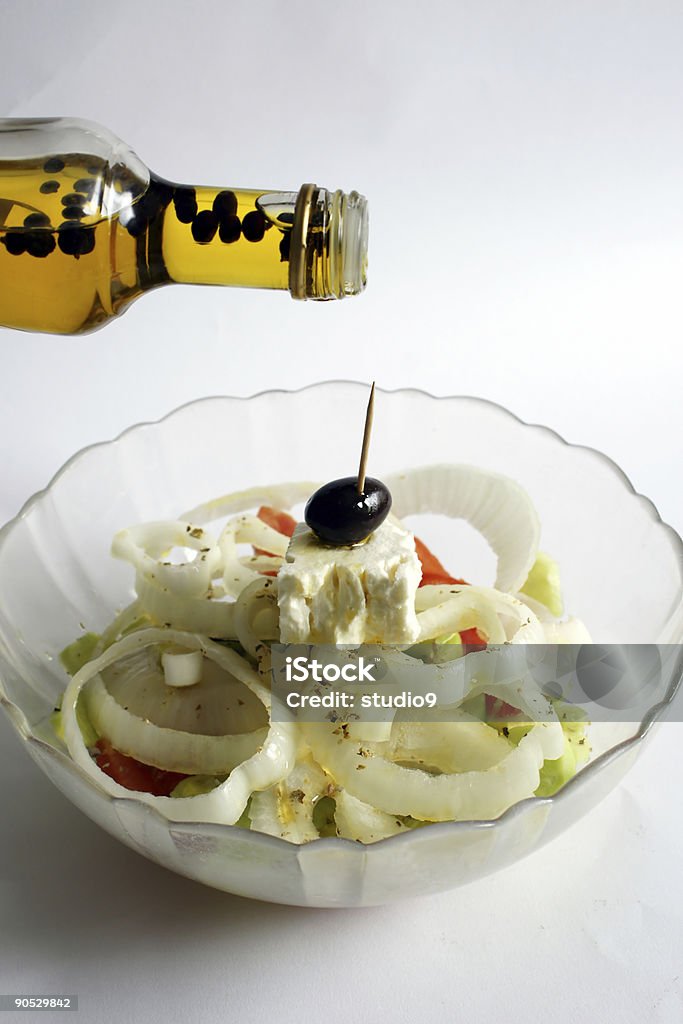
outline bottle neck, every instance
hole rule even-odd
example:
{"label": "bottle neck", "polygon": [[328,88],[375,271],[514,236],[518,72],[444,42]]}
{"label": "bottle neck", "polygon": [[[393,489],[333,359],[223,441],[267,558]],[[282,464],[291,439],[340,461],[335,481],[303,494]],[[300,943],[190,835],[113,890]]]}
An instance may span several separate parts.
{"label": "bottle neck", "polygon": [[150,186],[121,219],[121,225],[143,245],[149,286],[169,282],[289,290],[294,298],[330,299],[359,293],[365,287],[367,260],[367,202],[356,193],[329,192],[314,185],[304,185],[298,193],[179,185],[151,175]]}
{"label": "bottle neck", "polygon": [[333,299],[357,294],[365,288],[367,273],[368,212],[366,199],[354,191],[348,195],[339,190],[332,193],[313,184],[305,184],[297,196],[290,248],[289,290],[294,298]]}

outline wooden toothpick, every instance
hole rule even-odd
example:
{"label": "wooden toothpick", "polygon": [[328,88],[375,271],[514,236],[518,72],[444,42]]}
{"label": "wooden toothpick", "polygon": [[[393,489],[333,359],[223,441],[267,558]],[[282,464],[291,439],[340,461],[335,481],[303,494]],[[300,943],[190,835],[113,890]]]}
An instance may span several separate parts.
{"label": "wooden toothpick", "polygon": [[373,421],[374,405],[375,383],[373,380],[367,407],[360,462],[357,480],[357,493],[362,494],[364,490],[370,439]]}

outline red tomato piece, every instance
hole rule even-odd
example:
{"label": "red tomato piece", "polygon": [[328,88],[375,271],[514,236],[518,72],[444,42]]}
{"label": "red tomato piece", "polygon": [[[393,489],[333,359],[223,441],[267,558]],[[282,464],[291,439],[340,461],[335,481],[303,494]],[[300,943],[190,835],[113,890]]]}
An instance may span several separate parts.
{"label": "red tomato piece", "polygon": [[257,514],[258,518],[278,532],[288,537],[291,537],[297,524],[295,519],[286,512],[266,506],[259,507]]}
{"label": "red tomato piece", "polygon": [[132,791],[146,792],[156,796],[168,796],[179,782],[188,776],[182,774],[168,771],[147,765],[116,750],[107,739],[101,738],[97,744],[98,753],[95,760],[99,768],[111,778],[125,788]]}
{"label": "red tomato piece", "polygon": [[[422,566],[422,578],[419,586],[432,585],[468,585],[464,579],[451,577],[437,558],[419,538],[414,538],[417,554]],[[473,650],[480,650],[485,648],[487,643],[485,636],[474,627],[460,632],[461,643]]]}
{"label": "red tomato piece", "polygon": [[437,558],[419,538],[414,537],[416,552],[422,566],[422,578],[419,586],[432,585],[446,585],[453,584],[466,585],[466,581],[462,579],[451,577]]}
{"label": "red tomato piece", "polygon": [[[296,526],[296,520],[286,512],[266,506],[259,507],[257,515],[263,522],[285,536],[291,537]],[[257,555],[267,555],[271,554],[263,549],[254,547],[254,553]],[[277,576],[277,571],[262,571],[261,574],[266,576],[273,577]]]}
{"label": "red tomato piece", "polygon": [[520,717],[523,713],[518,709],[504,701],[489,694],[485,694],[485,710],[487,722],[503,722]]}
{"label": "red tomato piece", "polygon": [[467,646],[471,650],[480,650],[485,649],[487,645],[487,641],[484,635],[475,627],[461,631],[459,635],[463,645]]}

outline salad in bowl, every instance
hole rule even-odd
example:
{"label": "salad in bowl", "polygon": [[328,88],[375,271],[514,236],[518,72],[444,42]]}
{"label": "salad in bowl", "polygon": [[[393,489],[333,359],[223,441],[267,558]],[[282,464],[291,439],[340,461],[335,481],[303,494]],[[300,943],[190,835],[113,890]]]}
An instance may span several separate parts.
{"label": "salad in bowl", "polygon": [[[663,706],[658,701],[639,722],[592,725],[587,716],[522,673],[503,680],[485,669],[491,658],[537,645],[679,642],[681,627],[681,542],[605,457],[566,445],[549,430],[527,426],[496,406],[470,399],[435,399],[417,392],[383,393],[371,464],[381,467],[382,482],[368,477],[354,500],[349,478],[328,479],[349,463],[344,429],[320,437],[310,425],[329,420],[330,400],[359,408],[361,385],[335,384],[250,399],[206,399],[78,455],[0,536],[0,685],[2,701],[33,756],[63,791],[105,828],[147,856],[212,886],[264,899],[324,906],[370,904],[459,885],[508,863],[546,841],[604,796],[628,767]],[[398,705],[373,720],[337,710],[314,717],[284,713],[277,698],[277,662],[288,650],[335,651],[352,658],[369,645],[380,650],[398,687],[434,690],[435,702],[416,713]],[[631,540],[648,540],[648,558],[626,570],[616,516]],[[653,598],[634,607],[624,589],[632,569],[640,572],[640,592]],[[413,422],[402,451],[395,451],[397,428]],[[241,438],[221,453],[217,438]]]}
{"label": "salad in bowl", "polygon": [[[114,535],[111,551],[134,571],[136,597],[98,637],[90,632],[67,647],[61,659],[73,676],[52,722],[72,758],[97,784],[116,797],[131,791],[173,820],[202,820],[245,827],[301,844],[328,834],[370,843],[435,821],[495,818],[519,799],[555,792],[589,756],[585,724],[522,678],[506,685],[480,679],[476,668],[446,710],[439,701],[418,722],[397,712],[380,739],[367,738],[378,729],[336,713],[326,722],[278,722],[272,717],[271,644],[388,645],[409,678],[425,663],[425,645],[435,645],[428,658],[442,666],[494,644],[590,643],[588,629],[576,618],[563,619],[558,566],[538,549],[540,525],[527,493],[507,477],[465,465],[430,466],[390,475],[385,485],[368,478],[349,506],[353,509],[381,486],[386,498],[382,521],[362,510],[369,534],[349,544],[347,511],[326,510],[325,525],[336,518],[330,538],[314,514],[317,488],[306,481],[262,487],[212,499],[177,518],[132,525]],[[415,513],[437,513],[466,520],[481,531],[498,558],[495,586],[480,586],[451,575],[426,545],[403,525],[403,518]],[[288,511],[307,499],[306,518],[316,523],[319,534]],[[477,717],[471,708],[482,696],[484,712],[498,711],[496,724]]]}

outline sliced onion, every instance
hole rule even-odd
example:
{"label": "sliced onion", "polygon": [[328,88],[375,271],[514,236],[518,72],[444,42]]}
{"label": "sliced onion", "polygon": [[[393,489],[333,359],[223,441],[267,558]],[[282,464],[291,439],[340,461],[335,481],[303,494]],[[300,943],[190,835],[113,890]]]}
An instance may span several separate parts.
{"label": "sliced onion", "polygon": [[[377,746],[388,742],[391,735],[396,710],[388,709],[383,709],[383,720],[374,720],[362,718],[345,723],[347,733],[360,742],[369,741]],[[351,687],[349,692],[353,692],[356,687]]]}
{"label": "sliced onion", "polygon": [[245,652],[256,658],[257,648],[266,640],[274,641],[279,637],[278,626],[277,585],[274,579],[260,576],[241,591],[235,605],[234,622],[238,639]]}
{"label": "sliced onion", "polygon": [[243,491],[230,493],[201,504],[184,514],[181,518],[203,525],[227,516],[245,512],[263,505],[268,505],[281,510],[288,510],[299,503],[304,502],[319,488],[320,483],[303,481],[256,487]]}
{"label": "sliced onion", "polygon": [[252,829],[282,838],[292,843],[301,844],[319,838],[319,832],[313,822],[314,805],[330,784],[330,780],[315,762],[308,759],[296,765],[287,779],[263,792],[253,795],[249,813]]}
{"label": "sliced onion", "polygon": [[102,671],[101,676],[108,691],[119,705],[138,717],[162,728],[215,736],[249,732],[267,726],[267,713],[261,700],[246,686],[217,662],[203,656],[201,650],[194,652],[202,658],[202,680],[187,690],[168,687],[160,663],[160,653],[164,649],[150,646],[131,654],[120,657],[117,662]]}
{"label": "sliced onion", "polygon": [[247,543],[264,550],[275,556],[284,557],[289,544],[289,538],[262,521],[258,516],[250,515],[241,515],[231,520],[237,539],[239,543]]}
{"label": "sliced onion", "polygon": [[535,616],[533,612],[529,609],[529,616],[519,627],[513,634],[510,640],[510,644],[543,644],[547,642],[545,629],[543,625]]}
{"label": "sliced onion", "polygon": [[591,635],[583,622],[575,617],[570,617],[562,621],[558,621],[545,605],[520,591],[515,597],[529,608],[540,624],[541,629],[534,623],[534,641],[520,637],[519,642],[532,642],[550,644],[584,644],[593,642]]}
{"label": "sliced onion", "polygon": [[429,585],[419,589],[416,598],[422,641],[474,627],[480,629],[492,645],[507,642],[518,643],[545,643],[545,633],[536,615],[529,605],[515,596],[488,587],[468,586]]}
{"label": "sliced onion", "polygon": [[102,633],[94,651],[94,656],[98,655],[115,641],[125,634],[132,626],[146,617],[145,611],[141,606],[140,602],[136,599],[117,614],[112,622]]}
{"label": "sliced onion", "polygon": [[195,597],[179,596],[167,590],[162,590],[138,574],[136,585],[140,607],[157,623],[177,630],[203,634],[216,639],[236,639],[234,622],[234,602],[214,600],[209,597]]}
{"label": "sliced onion", "polygon": [[[179,596],[203,596],[208,592],[214,572],[220,564],[220,552],[213,537],[200,527],[186,521],[152,521],[118,531],[112,542],[111,552],[114,557],[130,562],[138,573],[161,589],[169,589]],[[163,554],[175,547],[188,548],[197,551],[195,558],[187,562],[175,564],[163,560]]]}
{"label": "sliced onion", "polygon": [[[62,716],[65,740],[72,759],[99,788],[116,797],[131,799],[131,792],[111,779],[96,766],[86,747],[77,722],[76,711],[81,689],[89,680],[124,656],[150,646],[173,642],[189,649],[199,649],[242,682],[270,709],[270,693],[247,662],[234,652],[201,636],[178,631],[150,628],[133,633],[116,642],[103,654],[81,668],[67,685],[62,704]],[[256,790],[263,790],[285,778],[294,766],[297,750],[295,729],[291,722],[271,722],[262,747],[253,755],[235,768],[225,782],[209,793],[183,798],[158,797],[142,792],[135,793],[136,799],[157,809],[170,820],[215,822],[233,824],[239,819],[251,794]]]}
{"label": "sliced onion", "polygon": [[557,739],[553,734],[556,730],[562,738],[561,726],[557,723],[534,725],[523,739],[499,762],[486,770],[433,775],[418,769],[405,768],[366,748],[361,755],[356,744],[332,736],[330,728],[321,723],[305,725],[308,742],[315,758],[340,786],[360,800],[388,813],[429,821],[464,820],[479,820],[497,817],[513,804],[532,795],[539,784],[539,771],[545,759],[557,749]]}
{"label": "sliced onion", "polygon": [[543,623],[551,622],[555,622],[556,618],[545,605],[520,591],[514,596],[520,601],[531,609],[539,620]]}
{"label": "sliced onion", "polygon": [[184,652],[178,651],[165,651],[162,655],[162,665],[166,685],[181,688],[193,686],[201,681],[203,657],[201,651]]}
{"label": "sliced onion", "polygon": [[275,575],[284,563],[284,559],[278,556],[258,555],[253,555],[249,556],[242,556],[239,561],[243,566],[261,574],[265,574],[269,573]]}
{"label": "sliced onion", "polygon": [[337,833],[340,837],[368,844],[372,843],[407,830],[408,826],[394,816],[379,810],[353,796],[348,791],[340,790],[335,796],[335,821]]}
{"label": "sliced onion", "polygon": [[[459,707],[466,700],[489,692],[524,712],[530,720],[554,722],[556,717],[551,704],[539,690],[531,674],[525,646],[506,644],[503,654],[500,647],[490,647],[447,662],[435,664],[424,663],[395,648],[383,647],[380,652],[384,670],[381,682],[382,696],[391,697],[411,691],[417,694],[433,694],[435,698],[434,711],[420,711],[419,718],[423,720],[448,720],[460,714]],[[350,721],[344,729],[335,725],[336,732],[355,742],[367,738],[372,742],[376,736],[385,739],[387,724],[396,714],[396,709],[382,708],[383,723]],[[377,692],[377,683],[355,683],[347,685],[357,700]],[[308,655],[309,660],[329,660],[330,648],[311,646]],[[353,660],[358,653],[336,648],[336,658]],[[407,710],[401,712],[399,719],[412,718],[416,714]],[[375,725],[379,727],[373,736]]]}
{"label": "sliced onion", "polygon": [[576,618],[571,617],[565,621],[545,624],[544,628],[545,634],[545,643],[552,644],[589,644],[593,643],[590,633],[582,621]]}
{"label": "sliced onion", "polygon": [[202,774],[226,774],[253,755],[266,737],[266,727],[253,732],[213,736],[160,727],[136,716],[124,708],[109,694],[100,676],[95,676],[87,685],[84,694],[88,715],[97,732],[108,739],[115,749],[144,763],[170,771],[191,775]]}
{"label": "sliced onion", "polygon": [[506,639],[505,631],[493,607],[482,599],[480,595],[469,593],[464,589],[457,595],[418,614],[420,633],[419,641],[423,641],[474,628],[480,629],[491,643],[503,643]]}
{"label": "sliced onion", "polygon": [[487,769],[500,762],[509,752],[510,744],[496,729],[470,715],[452,710],[448,719],[422,722],[395,721],[388,752],[391,759],[396,762],[410,762],[417,766],[423,765],[447,773]]}
{"label": "sliced onion", "polygon": [[[274,548],[276,543],[270,537],[277,532],[254,516],[242,515],[230,519],[219,536],[218,543],[222,561],[223,585],[226,593],[236,598],[254,581],[263,578],[255,568],[250,568],[247,560],[243,559],[238,553],[237,545],[244,543],[260,546]],[[282,542],[279,546],[283,555],[288,545],[288,539],[279,534]]]}
{"label": "sliced onion", "polygon": [[536,558],[540,536],[540,524],[532,502],[522,487],[508,477],[467,465],[436,465],[385,476],[384,481],[392,495],[394,513],[401,518],[418,513],[440,513],[455,519],[465,519],[485,537],[498,559],[495,587],[504,592],[518,591],[523,585]]}

